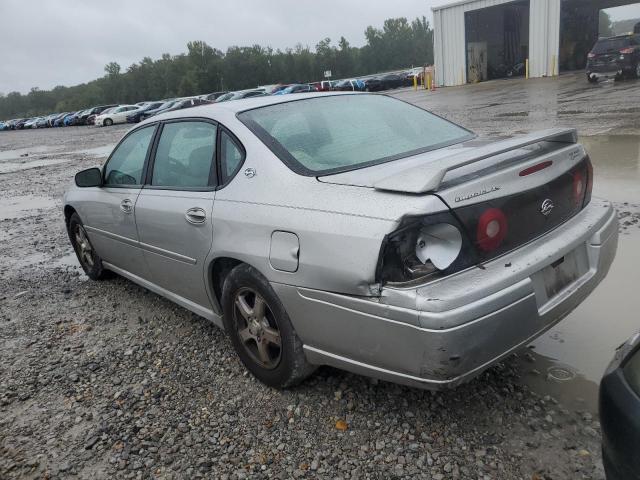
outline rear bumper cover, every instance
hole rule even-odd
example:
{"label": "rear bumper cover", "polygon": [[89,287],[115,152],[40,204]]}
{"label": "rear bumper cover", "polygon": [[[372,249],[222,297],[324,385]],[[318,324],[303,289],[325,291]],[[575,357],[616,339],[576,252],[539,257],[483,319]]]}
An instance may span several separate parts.
{"label": "rear bumper cover", "polygon": [[[289,314],[295,328],[303,343],[308,360],[315,364],[325,364],[377,378],[424,388],[437,389],[455,386],[476,376],[503,357],[527,344],[557,323],[581,303],[607,274],[617,249],[618,225],[616,213],[609,203],[594,198],[588,207],[557,229],[511,253],[485,264],[483,269],[475,268],[417,289],[383,289],[381,298],[356,297],[280,284],[272,284]],[[549,299],[540,284],[541,271],[566,256],[576,256],[582,264],[581,275]]]}

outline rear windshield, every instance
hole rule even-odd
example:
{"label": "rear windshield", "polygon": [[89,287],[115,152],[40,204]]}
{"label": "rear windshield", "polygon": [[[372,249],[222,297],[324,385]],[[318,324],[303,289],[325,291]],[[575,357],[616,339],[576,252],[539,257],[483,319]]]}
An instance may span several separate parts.
{"label": "rear windshield", "polygon": [[592,53],[596,54],[600,54],[610,52],[616,52],[627,47],[631,45],[631,41],[629,37],[625,38],[614,38],[599,40],[593,48]]}
{"label": "rear windshield", "polygon": [[237,117],[260,138],[278,157],[297,173],[308,175],[335,173],[359,168],[402,158],[458,143],[473,137],[471,132],[417,107],[392,98],[380,95],[349,95],[320,97],[283,103],[259,108],[240,113]]}

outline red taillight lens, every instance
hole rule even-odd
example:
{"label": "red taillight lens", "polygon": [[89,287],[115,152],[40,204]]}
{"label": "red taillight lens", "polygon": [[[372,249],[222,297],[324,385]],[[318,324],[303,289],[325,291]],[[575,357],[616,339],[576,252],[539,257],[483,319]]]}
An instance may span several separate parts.
{"label": "red taillight lens", "polygon": [[480,249],[485,252],[489,252],[497,249],[504,240],[507,234],[508,225],[506,216],[500,209],[492,208],[485,211],[479,218],[477,230],[477,244]]}
{"label": "red taillight lens", "polygon": [[573,201],[575,205],[583,205],[584,197],[586,189],[586,182],[585,177],[582,170],[578,170],[573,173],[573,184],[572,193]]}
{"label": "red taillight lens", "polygon": [[592,193],[593,185],[593,177],[594,179],[593,167],[589,157],[587,157],[586,160],[587,174],[587,178],[585,195],[584,199],[583,206],[584,207],[590,203]]}
{"label": "red taillight lens", "polygon": [[623,54],[632,54],[634,52],[634,48],[632,47],[628,47],[630,48],[625,48],[620,50],[620,53]]}

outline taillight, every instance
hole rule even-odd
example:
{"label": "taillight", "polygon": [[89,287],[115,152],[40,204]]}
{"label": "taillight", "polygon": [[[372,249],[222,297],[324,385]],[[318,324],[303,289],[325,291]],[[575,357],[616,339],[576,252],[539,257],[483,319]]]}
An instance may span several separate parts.
{"label": "taillight", "polygon": [[447,212],[427,216],[407,218],[399,229],[388,235],[385,239],[382,246],[376,274],[377,281],[382,284],[406,284],[419,281],[423,282],[428,279],[450,274],[475,264],[477,260],[474,250],[462,227],[454,216]]}
{"label": "taillight", "polygon": [[620,53],[623,54],[630,54],[634,53],[634,48],[632,47],[628,47],[630,48],[625,48],[620,50]]}
{"label": "taillight", "polygon": [[508,225],[506,215],[499,209],[495,208],[491,208],[482,213],[478,221],[477,232],[477,245],[479,249],[485,252],[490,252],[497,249],[502,243],[507,235]]}
{"label": "taillight", "polygon": [[573,172],[573,178],[572,195],[574,206],[582,205],[584,201],[584,197],[586,189],[586,181],[582,169]]}
{"label": "taillight", "polygon": [[585,195],[583,203],[583,208],[587,206],[590,203],[592,194],[594,173],[593,172],[593,166],[591,160],[587,155],[586,160],[586,172],[587,178],[585,191]]}

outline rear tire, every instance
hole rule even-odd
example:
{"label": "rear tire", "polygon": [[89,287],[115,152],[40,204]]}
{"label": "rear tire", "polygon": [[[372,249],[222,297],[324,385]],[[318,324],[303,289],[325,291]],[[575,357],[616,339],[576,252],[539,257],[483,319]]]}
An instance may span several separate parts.
{"label": "rear tire", "polygon": [[102,280],[109,277],[109,272],[104,269],[101,258],[96,252],[91,243],[81,220],[77,213],[73,213],[69,220],[68,229],[68,234],[73,247],[79,262],[85,273],[91,280]]}
{"label": "rear tire", "polygon": [[108,118],[103,121],[103,126],[112,126],[113,124],[113,120],[112,120],[109,118]]}
{"label": "rear tire", "polygon": [[230,272],[225,280],[222,292],[223,320],[225,328],[240,359],[247,369],[261,382],[271,387],[281,389],[293,386],[300,383],[312,373],[316,367],[307,362],[303,349],[303,345],[293,328],[285,308],[265,277],[249,265],[241,263]]}
{"label": "rear tire", "polygon": [[636,66],[635,71],[635,77],[640,79],[640,61],[639,61]]}

